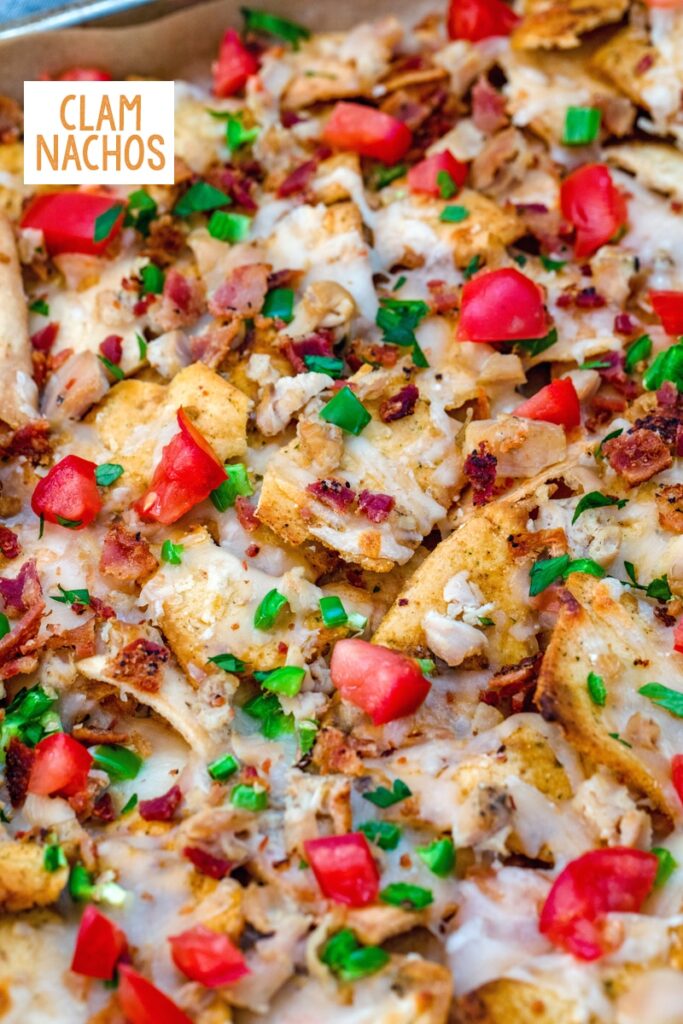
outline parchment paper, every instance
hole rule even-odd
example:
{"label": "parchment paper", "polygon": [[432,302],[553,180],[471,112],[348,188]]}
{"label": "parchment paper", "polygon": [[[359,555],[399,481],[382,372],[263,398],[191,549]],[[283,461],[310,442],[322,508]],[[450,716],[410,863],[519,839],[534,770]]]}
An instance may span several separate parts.
{"label": "parchment paper", "polygon": [[[206,80],[221,32],[228,26],[241,26],[240,0],[213,0],[150,22],[121,28],[87,27],[46,32],[0,42],[0,93],[22,100],[24,80],[36,79],[42,74],[58,71],[76,63],[100,65],[110,70],[115,79],[135,74],[158,79],[183,78]],[[344,3],[332,0],[246,0],[248,5],[288,17],[305,25],[313,31],[341,29],[391,13],[412,24],[440,5],[432,0],[348,0]]]}

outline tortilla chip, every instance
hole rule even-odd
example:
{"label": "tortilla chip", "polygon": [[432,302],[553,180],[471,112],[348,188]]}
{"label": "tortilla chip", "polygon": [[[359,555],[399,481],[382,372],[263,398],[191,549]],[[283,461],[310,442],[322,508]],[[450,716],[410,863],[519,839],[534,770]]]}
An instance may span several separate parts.
{"label": "tortilla chip", "polygon": [[522,21],[513,34],[513,45],[521,49],[566,49],[580,45],[582,35],[599,27],[619,21],[629,7],[629,0],[526,0]]}
{"label": "tortilla chip", "polygon": [[654,67],[657,62],[658,52],[650,43],[646,33],[641,27],[629,26],[618,32],[593,54],[589,62],[591,67],[605,76],[635,103],[647,109],[649,105],[645,100],[641,86],[641,78],[644,73]]}
{"label": "tortilla chip", "polygon": [[552,990],[514,979],[502,978],[487,983],[459,1000],[456,1019],[459,1024],[551,1024],[578,1024],[579,1018],[576,1007],[561,998]]}
{"label": "tortilla chip", "polygon": [[608,147],[605,152],[608,162],[626,171],[633,173],[640,183],[651,189],[674,197],[679,200],[683,200],[683,153],[678,149],[665,143],[636,141]]}

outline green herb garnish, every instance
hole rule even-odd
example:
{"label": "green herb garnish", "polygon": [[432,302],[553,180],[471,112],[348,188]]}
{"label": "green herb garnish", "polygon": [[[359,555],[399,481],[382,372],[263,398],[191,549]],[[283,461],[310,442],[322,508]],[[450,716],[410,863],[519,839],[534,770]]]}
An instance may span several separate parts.
{"label": "green herb garnish", "polygon": [[586,683],[588,693],[592,702],[596,705],[601,706],[605,706],[607,695],[607,690],[603,678],[592,671],[588,674]]}
{"label": "green herb garnish", "polygon": [[100,486],[109,486],[118,480],[124,472],[123,466],[113,463],[105,463],[98,466],[95,471],[95,475],[96,483]]}
{"label": "green herb garnish", "polygon": [[123,204],[116,203],[97,217],[94,224],[93,242],[98,243],[104,241],[109,238],[124,208]]}
{"label": "green herb garnish", "polygon": [[572,525],[586,511],[590,509],[615,506],[619,509],[623,508],[628,502],[628,499],[619,499],[609,495],[605,495],[597,491],[593,491],[584,494],[576,506],[572,519]]}
{"label": "green herb garnish", "polygon": [[141,757],[134,751],[129,748],[116,744],[100,745],[93,749],[94,764],[109,775],[112,781],[123,781],[135,779],[143,762]]}
{"label": "green herb garnish", "polygon": [[440,877],[445,877],[452,873],[456,862],[456,854],[453,841],[449,838],[441,838],[424,847],[417,847],[416,851],[431,872]]}
{"label": "green herb garnish", "polygon": [[358,436],[371,420],[371,415],[349,387],[345,386],[338,391],[333,397],[320,411],[320,417],[326,421],[335,424],[348,433]]}
{"label": "green herb garnish", "polygon": [[627,349],[624,362],[624,368],[627,373],[632,373],[635,369],[638,363],[643,361],[649,357],[652,351],[653,344],[650,335],[644,334],[633,342]]}
{"label": "green herb garnish", "polygon": [[364,799],[376,806],[384,809],[394,805],[402,801],[413,794],[408,786],[400,779],[395,779],[391,789],[381,786],[371,791],[362,794]]}
{"label": "green herb garnish", "polygon": [[288,603],[287,598],[274,588],[268,592],[259,604],[254,615],[254,624],[256,628],[263,630],[267,630],[273,627],[277,618],[282,610]]}
{"label": "green herb garnish", "polygon": [[366,837],[369,841],[373,842],[382,849],[387,850],[392,850],[396,848],[400,840],[401,834],[401,828],[397,825],[391,822],[379,821],[369,821],[359,825],[358,828]]}
{"label": "green herb garnish", "polygon": [[428,889],[413,884],[397,882],[390,884],[380,891],[379,896],[380,900],[391,905],[403,907],[412,910],[421,910],[433,903],[433,893]]}
{"label": "green herb garnish", "polygon": [[174,211],[178,216],[186,217],[196,212],[207,212],[231,204],[232,200],[227,194],[204,181],[197,181],[192,185],[175,206]]}
{"label": "green herb garnish", "polygon": [[56,602],[71,605],[77,604],[86,606],[90,605],[90,597],[88,589],[65,589],[58,583],[58,588],[61,592],[61,596],[52,596],[51,599]]}
{"label": "green herb garnish", "polygon": [[223,670],[230,673],[237,674],[244,672],[246,667],[245,662],[229,653],[223,653],[211,657],[207,660]]}
{"label": "green herb garnish", "polygon": [[683,694],[677,691],[657,682],[651,682],[639,688],[638,692],[649,699],[655,704],[677,717],[683,718]]}
{"label": "green herb garnish", "polygon": [[182,561],[182,557],[184,550],[184,545],[173,543],[170,539],[166,539],[163,543],[161,549],[161,558],[163,562],[175,565],[180,565]]}
{"label": "green herb garnish", "polygon": [[268,807],[268,795],[266,791],[251,785],[243,784],[239,784],[233,788],[230,796],[230,800],[235,807],[246,810],[256,812],[264,810]]}
{"label": "green herb garnish", "polygon": [[208,765],[207,770],[210,777],[217,781],[223,781],[232,776],[239,768],[239,763],[233,755],[229,754],[225,754]]}
{"label": "green herb garnish", "polygon": [[593,107],[569,106],[566,111],[563,141],[564,145],[584,145],[588,144],[596,139],[600,129],[601,119],[601,113],[600,109]]}

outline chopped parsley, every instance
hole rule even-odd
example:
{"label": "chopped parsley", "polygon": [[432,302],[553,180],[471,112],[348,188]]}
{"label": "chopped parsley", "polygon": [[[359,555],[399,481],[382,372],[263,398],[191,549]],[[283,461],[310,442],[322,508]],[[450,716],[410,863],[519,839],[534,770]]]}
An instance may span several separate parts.
{"label": "chopped parsley", "polygon": [[606,442],[620,436],[623,432],[623,428],[618,428],[605,436],[595,448],[593,453],[596,460],[601,461],[604,459],[603,446]]}
{"label": "chopped parsley", "polygon": [[639,688],[638,692],[649,699],[656,705],[667,711],[676,717],[683,718],[683,693],[668,687],[658,682],[650,682]]}
{"label": "chopped parsley", "polygon": [[227,194],[204,181],[196,181],[184,194],[174,208],[176,215],[186,217],[196,212],[208,212],[227,205],[231,205],[232,200]]}
{"label": "chopped parsley", "polygon": [[144,236],[148,234],[151,221],[157,216],[157,202],[143,189],[132,192],[128,197],[128,205],[124,222],[124,226],[131,226]]}
{"label": "chopped parsley", "polygon": [[614,506],[620,509],[628,503],[628,499],[621,499],[595,491],[584,494],[577,504],[572,519],[572,525],[586,510]]}
{"label": "chopped parsley", "polygon": [[533,565],[530,572],[530,583],[529,596],[536,596],[558,579],[566,579],[568,575],[574,572],[582,572],[601,578],[605,575],[605,570],[596,562],[589,558],[581,558],[572,560],[568,554],[565,554],[551,558],[540,560]]}
{"label": "chopped parsley", "polygon": [[648,358],[651,354],[653,346],[651,336],[644,334],[633,342],[627,349],[625,355],[624,366],[626,373],[632,373],[638,364]]}
{"label": "chopped parsley", "polygon": [[226,672],[238,674],[245,671],[246,666],[245,662],[231,654],[227,653],[223,653],[211,657],[207,660]]}
{"label": "chopped parsley", "polygon": [[71,605],[77,604],[86,606],[90,605],[90,595],[88,589],[65,589],[58,583],[58,588],[61,592],[61,596],[52,596],[51,599],[56,602]]}
{"label": "chopped parsley", "polygon": [[672,594],[666,573],[654,579],[646,586],[638,583],[636,571],[633,563],[625,560],[624,565],[629,581],[621,581],[623,586],[630,586],[641,591],[645,592],[646,596],[663,603],[667,602],[672,599]]}

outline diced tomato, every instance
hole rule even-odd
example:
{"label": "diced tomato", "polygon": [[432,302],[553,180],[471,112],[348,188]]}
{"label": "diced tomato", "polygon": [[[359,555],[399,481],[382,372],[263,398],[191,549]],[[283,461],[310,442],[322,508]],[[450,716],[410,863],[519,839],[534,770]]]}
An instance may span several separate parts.
{"label": "diced tomato", "polygon": [[149,490],[133,505],[142,519],[168,524],[174,523],[184,514],[203,500],[226,479],[226,471],[211,447],[181,408],[177,415],[180,430],[163,449],[161,459],[154,472]]}
{"label": "diced tomato", "polygon": [[120,964],[118,970],[119,976],[118,999],[122,1010],[129,1024],[180,1024],[192,1024],[191,1019],[168,997],[155,986],[127,964]]}
{"label": "diced tomato", "polygon": [[381,161],[387,164],[394,164],[404,156],[410,147],[412,140],[411,132],[405,124],[394,117],[376,109],[359,103],[347,102],[338,102],[325,126],[323,133],[323,140],[335,148],[357,152],[361,155]]}
{"label": "diced tomato", "polygon": [[320,889],[327,898],[352,907],[365,906],[376,899],[379,888],[379,873],[366,838],[362,833],[350,833],[342,836],[328,836],[309,840],[304,843],[305,855],[314,873]]}
{"label": "diced tomato", "polygon": [[460,316],[457,331],[457,339],[477,342],[488,342],[539,338],[547,335],[549,327],[541,288],[515,268],[504,268],[481,274],[464,284],[462,295]]}
{"label": "diced tomato", "polygon": [[608,167],[601,164],[589,164],[575,170],[561,184],[561,207],[563,215],[576,229],[574,251],[576,257],[590,256],[601,246],[615,237],[627,222],[627,212],[626,199],[613,183]]}
{"label": "diced tomato", "polygon": [[39,795],[52,795],[73,796],[83,790],[93,759],[89,751],[69,735],[64,733],[55,733],[44,738],[36,745],[28,788],[29,792]]}
{"label": "diced tomato", "polygon": [[100,255],[122,228],[124,216],[123,207],[108,236],[97,242],[94,238],[96,220],[119,202],[116,198],[99,194],[80,192],[55,192],[38,195],[27,208],[21,220],[21,227],[42,230],[47,250],[53,255],[66,252]]}
{"label": "diced tomato", "polygon": [[677,754],[672,757],[671,766],[672,782],[680,801],[683,805],[683,754]]}
{"label": "diced tomato", "polygon": [[330,665],[331,679],[343,698],[369,714],[374,724],[379,725],[414,713],[423,702],[430,690],[430,684],[414,660],[390,649],[359,639],[346,639],[336,642]]}
{"label": "diced tomato", "polygon": [[680,653],[683,653],[683,617],[677,623],[674,632],[674,650]]}
{"label": "diced tomato", "polygon": [[476,42],[490,37],[510,35],[520,20],[510,6],[501,0],[451,0],[447,17],[448,34],[451,39],[462,39]]}
{"label": "diced tomato", "polygon": [[468,172],[467,165],[457,160],[450,151],[444,150],[421,161],[410,169],[407,176],[410,189],[414,192],[427,194],[436,197],[440,197],[442,193],[438,178],[440,173],[444,172],[449,175],[455,185],[459,187],[463,186],[466,180]]}
{"label": "diced tomato", "polygon": [[87,904],[82,916],[71,965],[71,971],[85,976],[107,980],[112,979],[117,963],[126,949],[127,941],[123,931],[92,904]]}
{"label": "diced tomato", "polygon": [[219,49],[218,59],[212,64],[213,84],[213,91],[216,96],[221,97],[231,96],[242,89],[246,85],[247,79],[259,71],[259,63],[255,56],[246,48],[239,35],[234,29],[228,29],[223,36]]}
{"label": "diced tomato", "polygon": [[605,918],[610,912],[637,913],[651,890],[658,870],[658,859],[654,854],[625,847],[612,847],[588,852],[568,864],[555,880],[541,912],[539,928],[553,943],[580,959],[588,961],[597,959],[608,951],[609,945],[603,933]]}
{"label": "diced tomato", "polygon": [[574,384],[570,378],[562,378],[553,381],[521,404],[515,409],[513,415],[553,423],[570,429],[580,424],[580,402]]}
{"label": "diced tomato", "polygon": [[169,938],[173,960],[177,968],[190,979],[210,988],[231,984],[250,973],[242,954],[226,935],[213,931],[203,925],[199,925]]}
{"label": "diced tomato", "polygon": [[82,529],[94,520],[103,505],[97,486],[95,476],[96,464],[74,455],[70,455],[57,462],[37,484],[31,499],[31,505],[35,514],[54,524],[67,525],[73,529]]}
{"label": "diced tomato", "polygon": [[659,291],[651,290],[649,295],[654,311],[659,318],[667,334],[677,336],[683,334],[683,291],[663,290]]}
{"label": "diced tomato", "polygon": [[61,81],[98,81],[103,82],[112,80],[112,75],[107,71],[103,69],[95,67],[75,66],[62,72],[56,76],[56,80]]}

